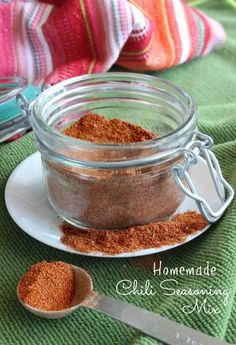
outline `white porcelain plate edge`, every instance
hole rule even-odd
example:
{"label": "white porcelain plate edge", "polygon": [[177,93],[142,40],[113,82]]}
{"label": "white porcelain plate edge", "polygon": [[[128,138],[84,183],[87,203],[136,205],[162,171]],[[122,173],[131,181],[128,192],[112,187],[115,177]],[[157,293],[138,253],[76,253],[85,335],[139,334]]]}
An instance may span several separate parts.
{"label": "white porcelain plate edge", "polygon": [[[25,232],[32,237],[41,242],[57,249],[76,254],[95,257],[118,258],[122,258],[141,256],[157,253],[172,249],[191,241],[206,231],[210,226],[210,224],[202,230],[190,235],[182,242],[171,245],[166,245],[161,247],[135,251],[112,255],[99,252],[93,252],[87,253],[76,251],[71,248],[66,246],[60,241],[61,233],[59,226],[60,222],[59,218],[47,199],[46,190],[43,174],[42,164],[39,151],[28,157],[17,166],[8,179],[5,190],[5,200],[7,209],[10,215],[17,225]],[[199,162],[192,168],[191,175],[197,189],[207,200],[215,210],[219,207],[219,201],[205,161],[200,157]],[[182,212],[190,210],[198,211],[196,203],[187,196],[177,211]]]}

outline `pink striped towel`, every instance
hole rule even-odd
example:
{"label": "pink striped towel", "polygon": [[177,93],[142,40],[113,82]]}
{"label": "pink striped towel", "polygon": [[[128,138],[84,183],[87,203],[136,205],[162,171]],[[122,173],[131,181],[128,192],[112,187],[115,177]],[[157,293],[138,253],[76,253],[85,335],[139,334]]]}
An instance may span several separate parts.
{"label": "pink striped towel", "polygon": [[30,82],[40,84],[46,79],[49,83],[53,84],[70,77],[83,74],[107,71],[114,63],[136,71],[160,70],[174,66],[205,55],[224,42],[225,38],[225,33],[221,25],[198,10],[190,8],[184,1],[177,0],[55,0],[33,1],[21,0],[0,0],[0,76],[18,75],[27,77]]}

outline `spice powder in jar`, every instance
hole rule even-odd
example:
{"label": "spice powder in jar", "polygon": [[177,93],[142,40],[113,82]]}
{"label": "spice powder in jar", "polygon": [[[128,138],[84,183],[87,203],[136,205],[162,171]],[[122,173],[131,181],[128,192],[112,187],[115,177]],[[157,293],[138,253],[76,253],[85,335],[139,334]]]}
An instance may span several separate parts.
{"label": "spice powder in jar", "polygon": [[[54,162],[46,161],[48,192],[50,201],[59,214],[63,214],[66,220],[75,220],[75,225],[84,228],[107,229],[122,229],[132,226],[152,223],[170,217],[176,210],[182,201],[184,196],[176,184],[171,172],[170,165],[176,162],[176,158],[171,162],[139,168],[109,169],[105,170],[80,168],[66,165],[61,165]],[[118,119],[109,120],[102,116],[94,113],[88,113],[62,132],[67,136],[94,143],[111,144],[127,144],[141,142],[154,139],[157,135],[137,125]],[[109,161],[109,153],[101,151],[97,154],[96,159]],[[124,150],[121,154],[127,158],[128,153]],[[119,153],[111,151],[111,156]]]}

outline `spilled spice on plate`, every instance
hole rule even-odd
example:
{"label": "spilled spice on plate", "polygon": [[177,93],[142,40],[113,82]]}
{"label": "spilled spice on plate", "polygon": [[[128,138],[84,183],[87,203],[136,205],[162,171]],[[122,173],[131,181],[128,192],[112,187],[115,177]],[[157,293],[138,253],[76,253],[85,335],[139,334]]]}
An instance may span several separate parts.
{"label": "spilled spice on plate", "polygon": [[18,288],[18,292],[21,299],[24,303],[41,310],[52,311],[61,310],[70,307],[75,291],[75,281],[73,273],[73,269],[70,265],[60,261],[56,261],[52,262],[42,261],[31,266],[29,270],[21,279]]}
{"label": "spilled spice on plate", "polygon": [[158,136],[152,132],[147,130],[140,126],[118,119],[107,119],[103,116],[95,113],[88,113],[81,118],[64,131],[63,133],[68,136],[86,141],[95,143],[110,144],[123,144],[139,142],[153,139]]}
{"label": "spilled spice on plate", "polygon": [[109,254],[115,254],[126,253],[145,249],[158,248],[165,245],[172,245],[184,241],[187,236],[193,234],[206,227],[207,223],[203,216],[193,211],[189,211],[175,216],[170,220],[138,226],[129,227],[123,230],[91,230],[87,231],[76,228],[66,223],[62,224],[61,229],[63,234],[61,238],[62,243],[78,251],[86,253],[93,252],[99,252]]}

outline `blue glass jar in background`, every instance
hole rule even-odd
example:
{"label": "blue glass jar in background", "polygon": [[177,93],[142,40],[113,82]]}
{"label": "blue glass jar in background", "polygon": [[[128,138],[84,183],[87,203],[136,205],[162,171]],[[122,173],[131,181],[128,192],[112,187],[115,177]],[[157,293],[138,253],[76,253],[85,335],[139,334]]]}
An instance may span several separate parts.
{"label": "blue glass jar in background", "polygon": [[0,77],[0,143],[13,139],[23,134],[31,128],[31,123],[29,114],[26,112],[21,112],[17,102],[17,97],[22,96],[22,101],[25,96],[28,101],[31,101],[36,98],[40,91],[38,87],[27,83],[27,79],[20,77]]}

